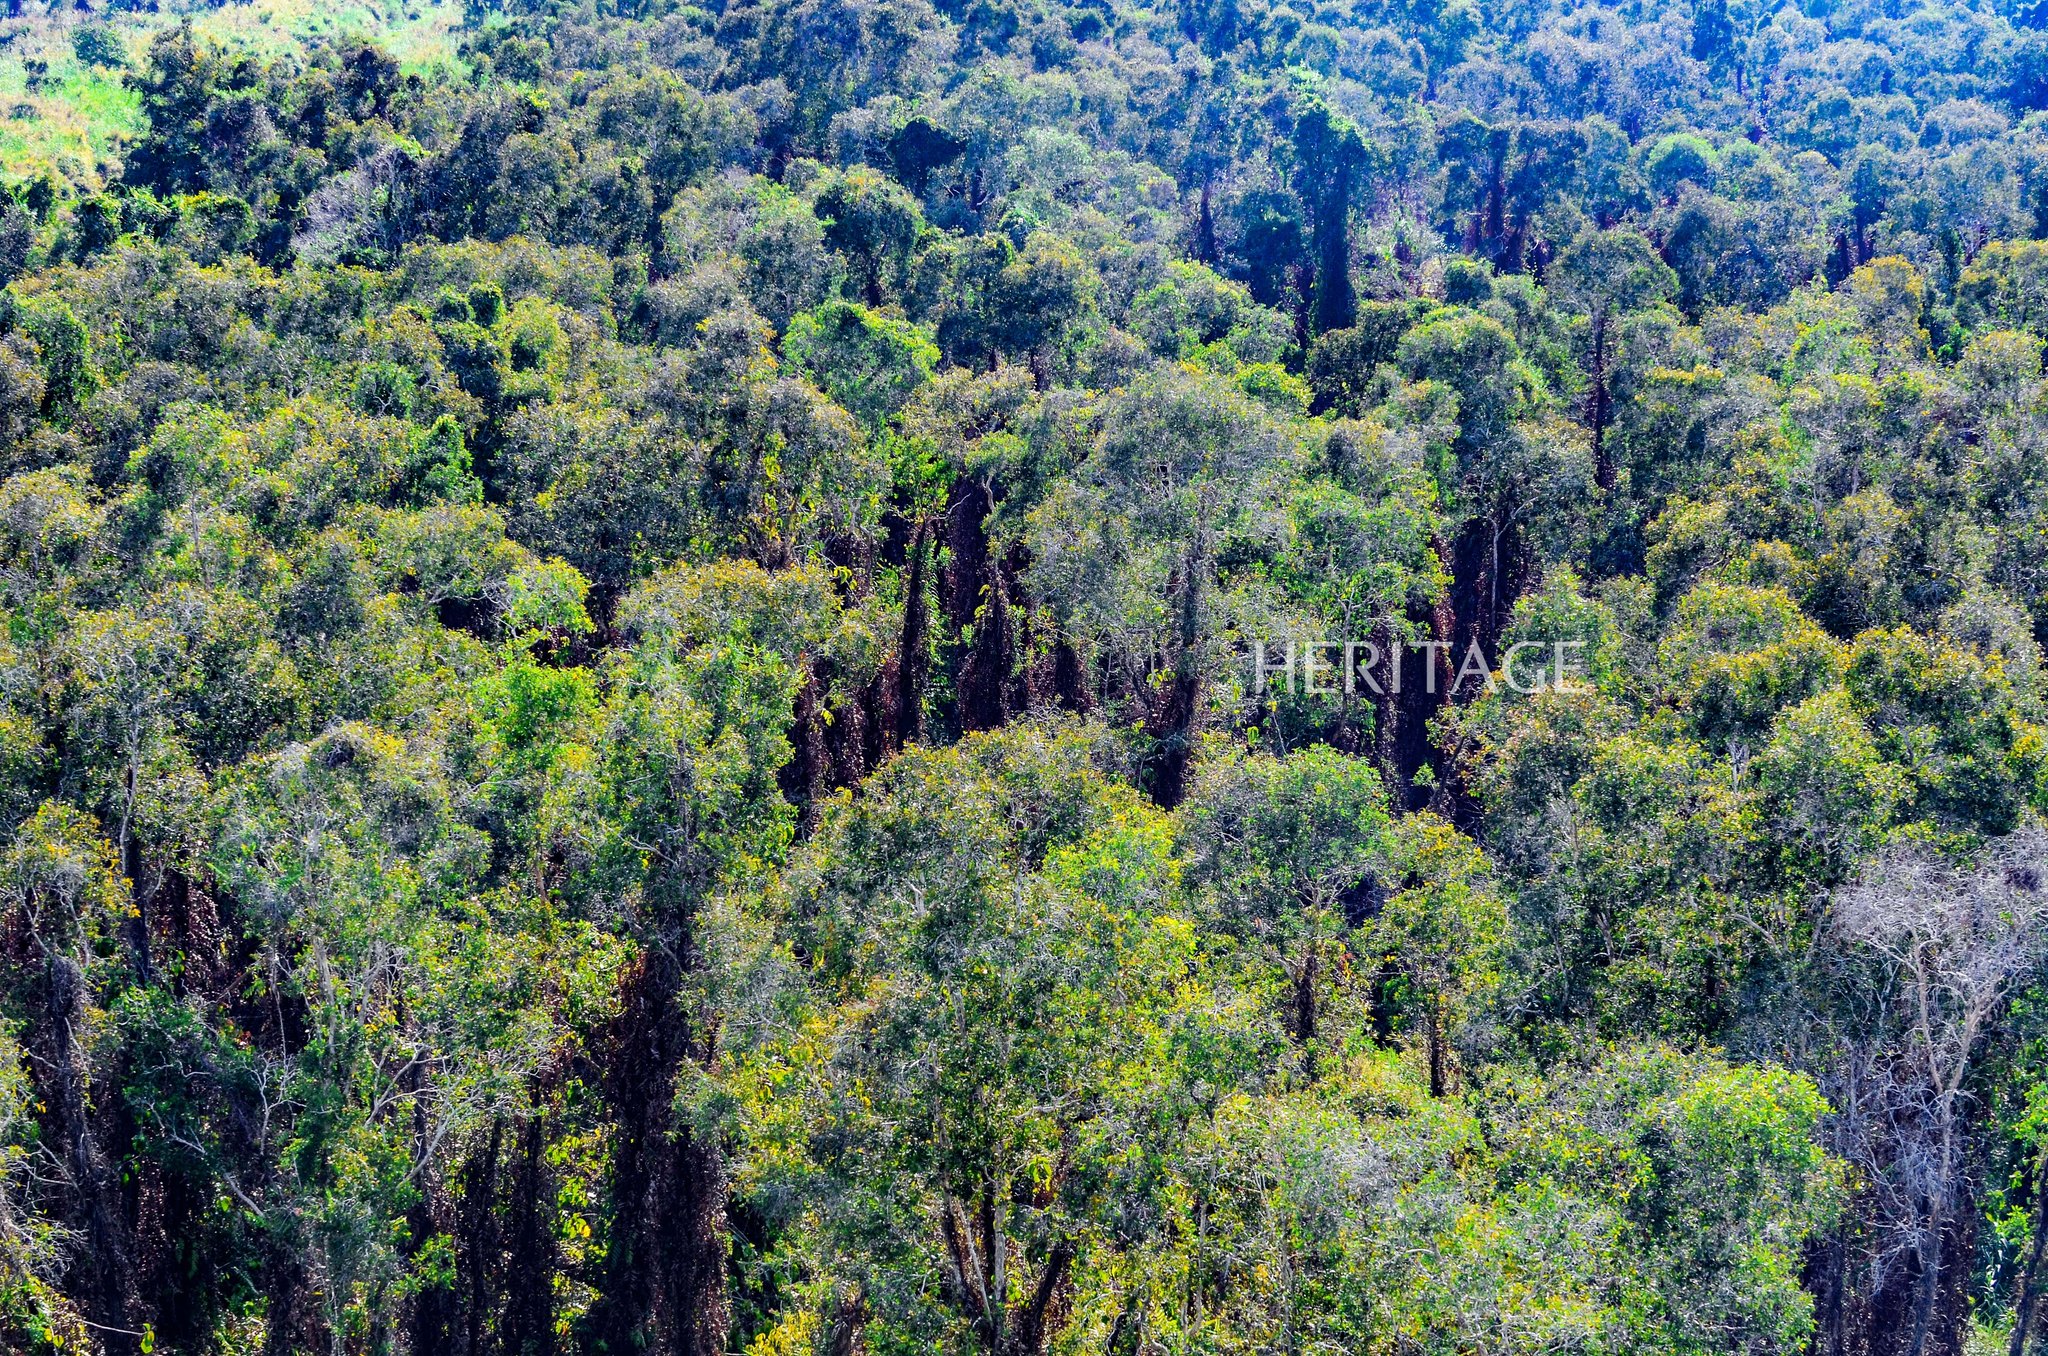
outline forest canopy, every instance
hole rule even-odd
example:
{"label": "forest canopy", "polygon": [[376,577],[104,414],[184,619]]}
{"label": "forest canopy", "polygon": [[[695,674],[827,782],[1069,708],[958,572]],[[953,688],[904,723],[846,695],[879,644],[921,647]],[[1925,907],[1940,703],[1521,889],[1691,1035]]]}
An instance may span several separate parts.
{"label": "forest canopy", "polygon": [[0,1351],[105,1356],[727,1356],[1610,1356],[1691,1353],[1942,1356],[2040,1349],[2048,1215],[2048,8],[2009,0],[783,0],[486,0],[365,7],[28,0],[0,27],[0,714]]}

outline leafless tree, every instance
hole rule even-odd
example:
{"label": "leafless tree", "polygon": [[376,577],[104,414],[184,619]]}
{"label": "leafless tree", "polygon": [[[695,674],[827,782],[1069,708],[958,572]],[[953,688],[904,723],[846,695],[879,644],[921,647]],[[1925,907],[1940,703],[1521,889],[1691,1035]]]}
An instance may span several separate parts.
{"label": "leafless tree", "polygon": [[1864,1009],[1841,1049],[1837,1099],[1852,1156],[1863,1160],[1871,1207],[1890,1227],[1874,1262],[1880,1272],[1910,1256],[1918,1270],[1906,1356],[1924,1356],[1942,1277],[1942,1243],[1962,1202],[1970,1100],[1967,1085],[1975,1060],[2015,988],[2048,957],[2048,832],[2031,825],[1989,845],[1973,862],[1962,866],[1922,846],[1899,848],[1876,857],[1834,898],[1830,922],[1844,960],[1862,970]]}

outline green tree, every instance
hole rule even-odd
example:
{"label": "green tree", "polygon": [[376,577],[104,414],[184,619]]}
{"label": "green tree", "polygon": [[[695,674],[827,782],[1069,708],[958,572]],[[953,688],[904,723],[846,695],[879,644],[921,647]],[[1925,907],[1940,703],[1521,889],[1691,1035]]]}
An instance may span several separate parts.
{"label": "green tree", "polygon": [[[926,1342],[961,1351],[1040,1353],[1060,1341],[1073,1309],[1059,1300],[1113,1262],[1115,1222],[1142,1199],[1173,1113],[1175,1031],[1200,993],[1189,971],[1198,954],[1192,929],[1169,912],[1173,873],[1168,825],[1133,794],[1096,772],[1100,734],[1055,724],[973,737],[950,750],[909,749],[878,775],[861,799],[838,802],[791,872],[785,909],[805,961],[781,981],[803,1017],[794,1030],[765,1010],[731,1033],[721,1076],[743,1146],[737,1178],[825,1268],[812,1310],[824,1341]],[[774,1089],[800,1090],[801,1110]]]}
{"label": "green tree", "polygon": [[883,306],[885,287],[903,275],[924,224],[917,202],[899,184],[871,170],[859,168],[831,180],[815,200],[815,211],[825,223],[825,241],[846,258],[862,290],[862,299],[871,309]]}
{"label": "green tree", "polygon": [[1586,421],[1590,431],[1597,483],[1611,489],[1617,480],[1606,440],[1613,418],[1610,387],[1618,322],[1629,313],[1671,299],[1677,291],[1676,279],[1646,238],[1636,231],[1614,230],[1586,234],[1558,259],[1558,294],[1562,300],[1585,311],[1588,329],[1586,372],[1589,383]]}
{"label": "green tree", "polygon": [[938,348],[914,325],[848,302],[831,302],[820,308],[794,317],[783,343],[783,354],[793,368],[808,375],[871,432],[880,431],[930,377],[939,357]]}
{"label": "green tree", "polygon": [[1224,671],[1223,635],[1241,583],[1223,563],[1226,543],[1255,538],[1264,526],[1256,510],[1264,492],[1300,463],[1300,449],[1289,434],[1230,384],[1188,373],[1162,373],[1136,383],[1104,411],[1097,440],[1079,474],[1034,509],[1024,535],[1032,553],[1031,585],[1054,605],[1062,627],[1099,647],[1107,675],[1130,700],[1155,747],[1148,760],[1151,790],[1162,806],[1178,804],[1212,684]]}

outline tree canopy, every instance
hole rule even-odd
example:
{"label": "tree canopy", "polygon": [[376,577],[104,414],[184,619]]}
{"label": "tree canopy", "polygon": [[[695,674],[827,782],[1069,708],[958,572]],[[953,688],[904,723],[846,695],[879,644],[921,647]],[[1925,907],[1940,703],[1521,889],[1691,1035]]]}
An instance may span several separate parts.
{"label": "tree canopy", "polygon": [[0,1350],[43,1356],[727,1356],[1942,1355],[2040,1349],[2048,1213],[2048,11],[2020,3],[1478,0],[472,0],[351,8],[78,0],[0,17],[0,835]]}

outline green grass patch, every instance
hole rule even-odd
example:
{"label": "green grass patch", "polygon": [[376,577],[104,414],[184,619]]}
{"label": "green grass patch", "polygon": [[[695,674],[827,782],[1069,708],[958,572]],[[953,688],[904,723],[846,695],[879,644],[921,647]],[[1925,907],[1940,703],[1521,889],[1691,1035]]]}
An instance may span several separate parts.
{"label": "green grass patch", "polygon": [[[119,161],[122,145],[141,130],[139,99],[123,85],[123,70],[81,66],[72,51],[73,16],[64,12],[0,21],[0,176],[13,180],[34,177],[47,168],[85,192],[100,187]],[[195,30],[212,41],[269,59],[298,55],[313,45],[364,37],[379,42],[411,72],[456,65],[463,11],[459,0],[324,3],[320,0],[254,0],[189,16]],[[176,14],[119,14],[110,20],[127,47],[131,66],[142,63],[155,32],[182,21]],[[42,61],[47,73],[30,89],[30,66]]]}

